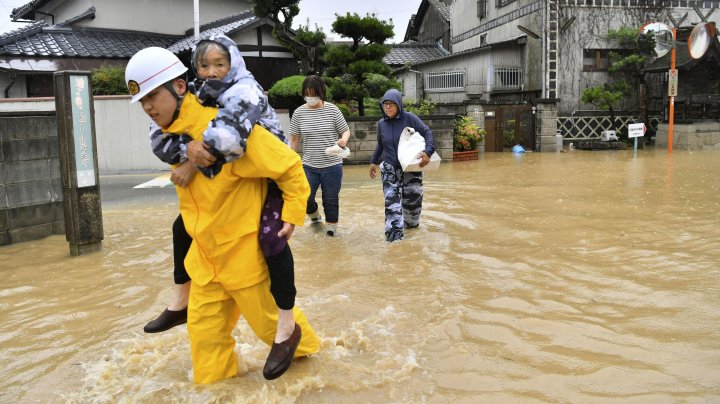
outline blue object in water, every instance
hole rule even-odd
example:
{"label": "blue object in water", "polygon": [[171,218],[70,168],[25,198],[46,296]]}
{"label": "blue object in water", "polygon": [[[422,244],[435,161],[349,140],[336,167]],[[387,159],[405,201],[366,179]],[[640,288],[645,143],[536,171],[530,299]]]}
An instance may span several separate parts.
{"label": "blue object in water", "polygon": [[517,144],[514,147],[513,145],[512,151],[515,153],[525,153],[525,150],[521,145]]}

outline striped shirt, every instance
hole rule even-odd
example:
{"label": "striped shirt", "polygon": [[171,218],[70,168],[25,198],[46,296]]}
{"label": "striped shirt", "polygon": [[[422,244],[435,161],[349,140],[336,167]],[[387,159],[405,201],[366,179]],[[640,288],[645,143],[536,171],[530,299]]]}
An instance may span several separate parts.
{"label": "striped shirt", "polygon": [[325,168],[342,163],[342,157],[325,155],[325,149],[334,145],[342,134],[350,129],[339,109],[334,104],[324,101],[322,108],[312,109],[305,104],[296,109],[293,114],[288,132],[294,136],[302,136],[302,164],[315,168]]}

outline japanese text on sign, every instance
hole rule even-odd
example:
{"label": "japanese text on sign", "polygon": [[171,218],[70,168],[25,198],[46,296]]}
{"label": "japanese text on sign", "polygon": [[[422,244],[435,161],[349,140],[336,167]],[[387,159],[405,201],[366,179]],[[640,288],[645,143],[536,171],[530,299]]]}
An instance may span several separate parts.
{"label": "japanese text on sign", "polygon": [[671,69],[669,70],[668,81],[668,96],[673,97],[677,96],[678,86],[678,70],[676,69]]}
{"label": "japanese text on sign", "polygon": [[93,153],[93,139],[91,131],[89,92],[88,80],[87,76],[79,76],[69,75],[70,82],[72,115],[73,119],[73,131],[75,147],[75,156],[78,187],[95,186],[94,158]]}

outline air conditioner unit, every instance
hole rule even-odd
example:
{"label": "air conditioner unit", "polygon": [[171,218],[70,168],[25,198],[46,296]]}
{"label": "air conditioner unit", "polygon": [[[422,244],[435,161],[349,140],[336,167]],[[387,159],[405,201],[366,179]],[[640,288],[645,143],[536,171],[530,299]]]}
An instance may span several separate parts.
{"label": "air conditioner unit", "polygon": [[607,130],[601,132],[601,140],[604,141],[617,141],[618,139],[617,135],[615,130]]}

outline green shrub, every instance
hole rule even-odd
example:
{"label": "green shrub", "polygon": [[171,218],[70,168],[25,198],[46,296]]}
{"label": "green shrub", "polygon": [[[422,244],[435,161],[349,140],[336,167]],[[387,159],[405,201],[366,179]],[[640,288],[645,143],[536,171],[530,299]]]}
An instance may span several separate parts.
{"label": "green shrub", "polygon": [[125,68],[121,66],[104,66],[92,70],[93,95],[128,95],[129,93],[125,81]]}
{"label": "green shrub", "polygon": [[268,92],[269,96],[274,97],[283,97],[302,96],[302,84],[306,76],[298,75],[294,75],[292,76],[286,77],[278,81],[270,88]]}
{"label": "green shrub", "polygon": [[278,81],[269,89],[268,94],[269,101],[271,106],[276,109],[288,109],[291,116],[295,109],[303,104],[304,100],[301,93],[302,91],[302,83],[305,77],[301,75],[296,75],[292,76],[286,77]]}
{"label": "green shrub", "polygon": [[365,97],[363,102],[365,107],[365,116],[377,116],[381,117],[383,116],[380,105],[379,98]]}
{"label": "green shrub", "polygon": [[436,110],[436,105],[431,101],[427,99],[423,99],[421,103],[418,104],[415,100],[411,100],[404,104],[404,110],[410,112],[414,113],[416,115],[430,115]]}
{"label": "green shrub", "polygon": [[350,111],[349,107],[346,104],[338,103],[336,105],[343,115],[346,118],[350,116]]}

